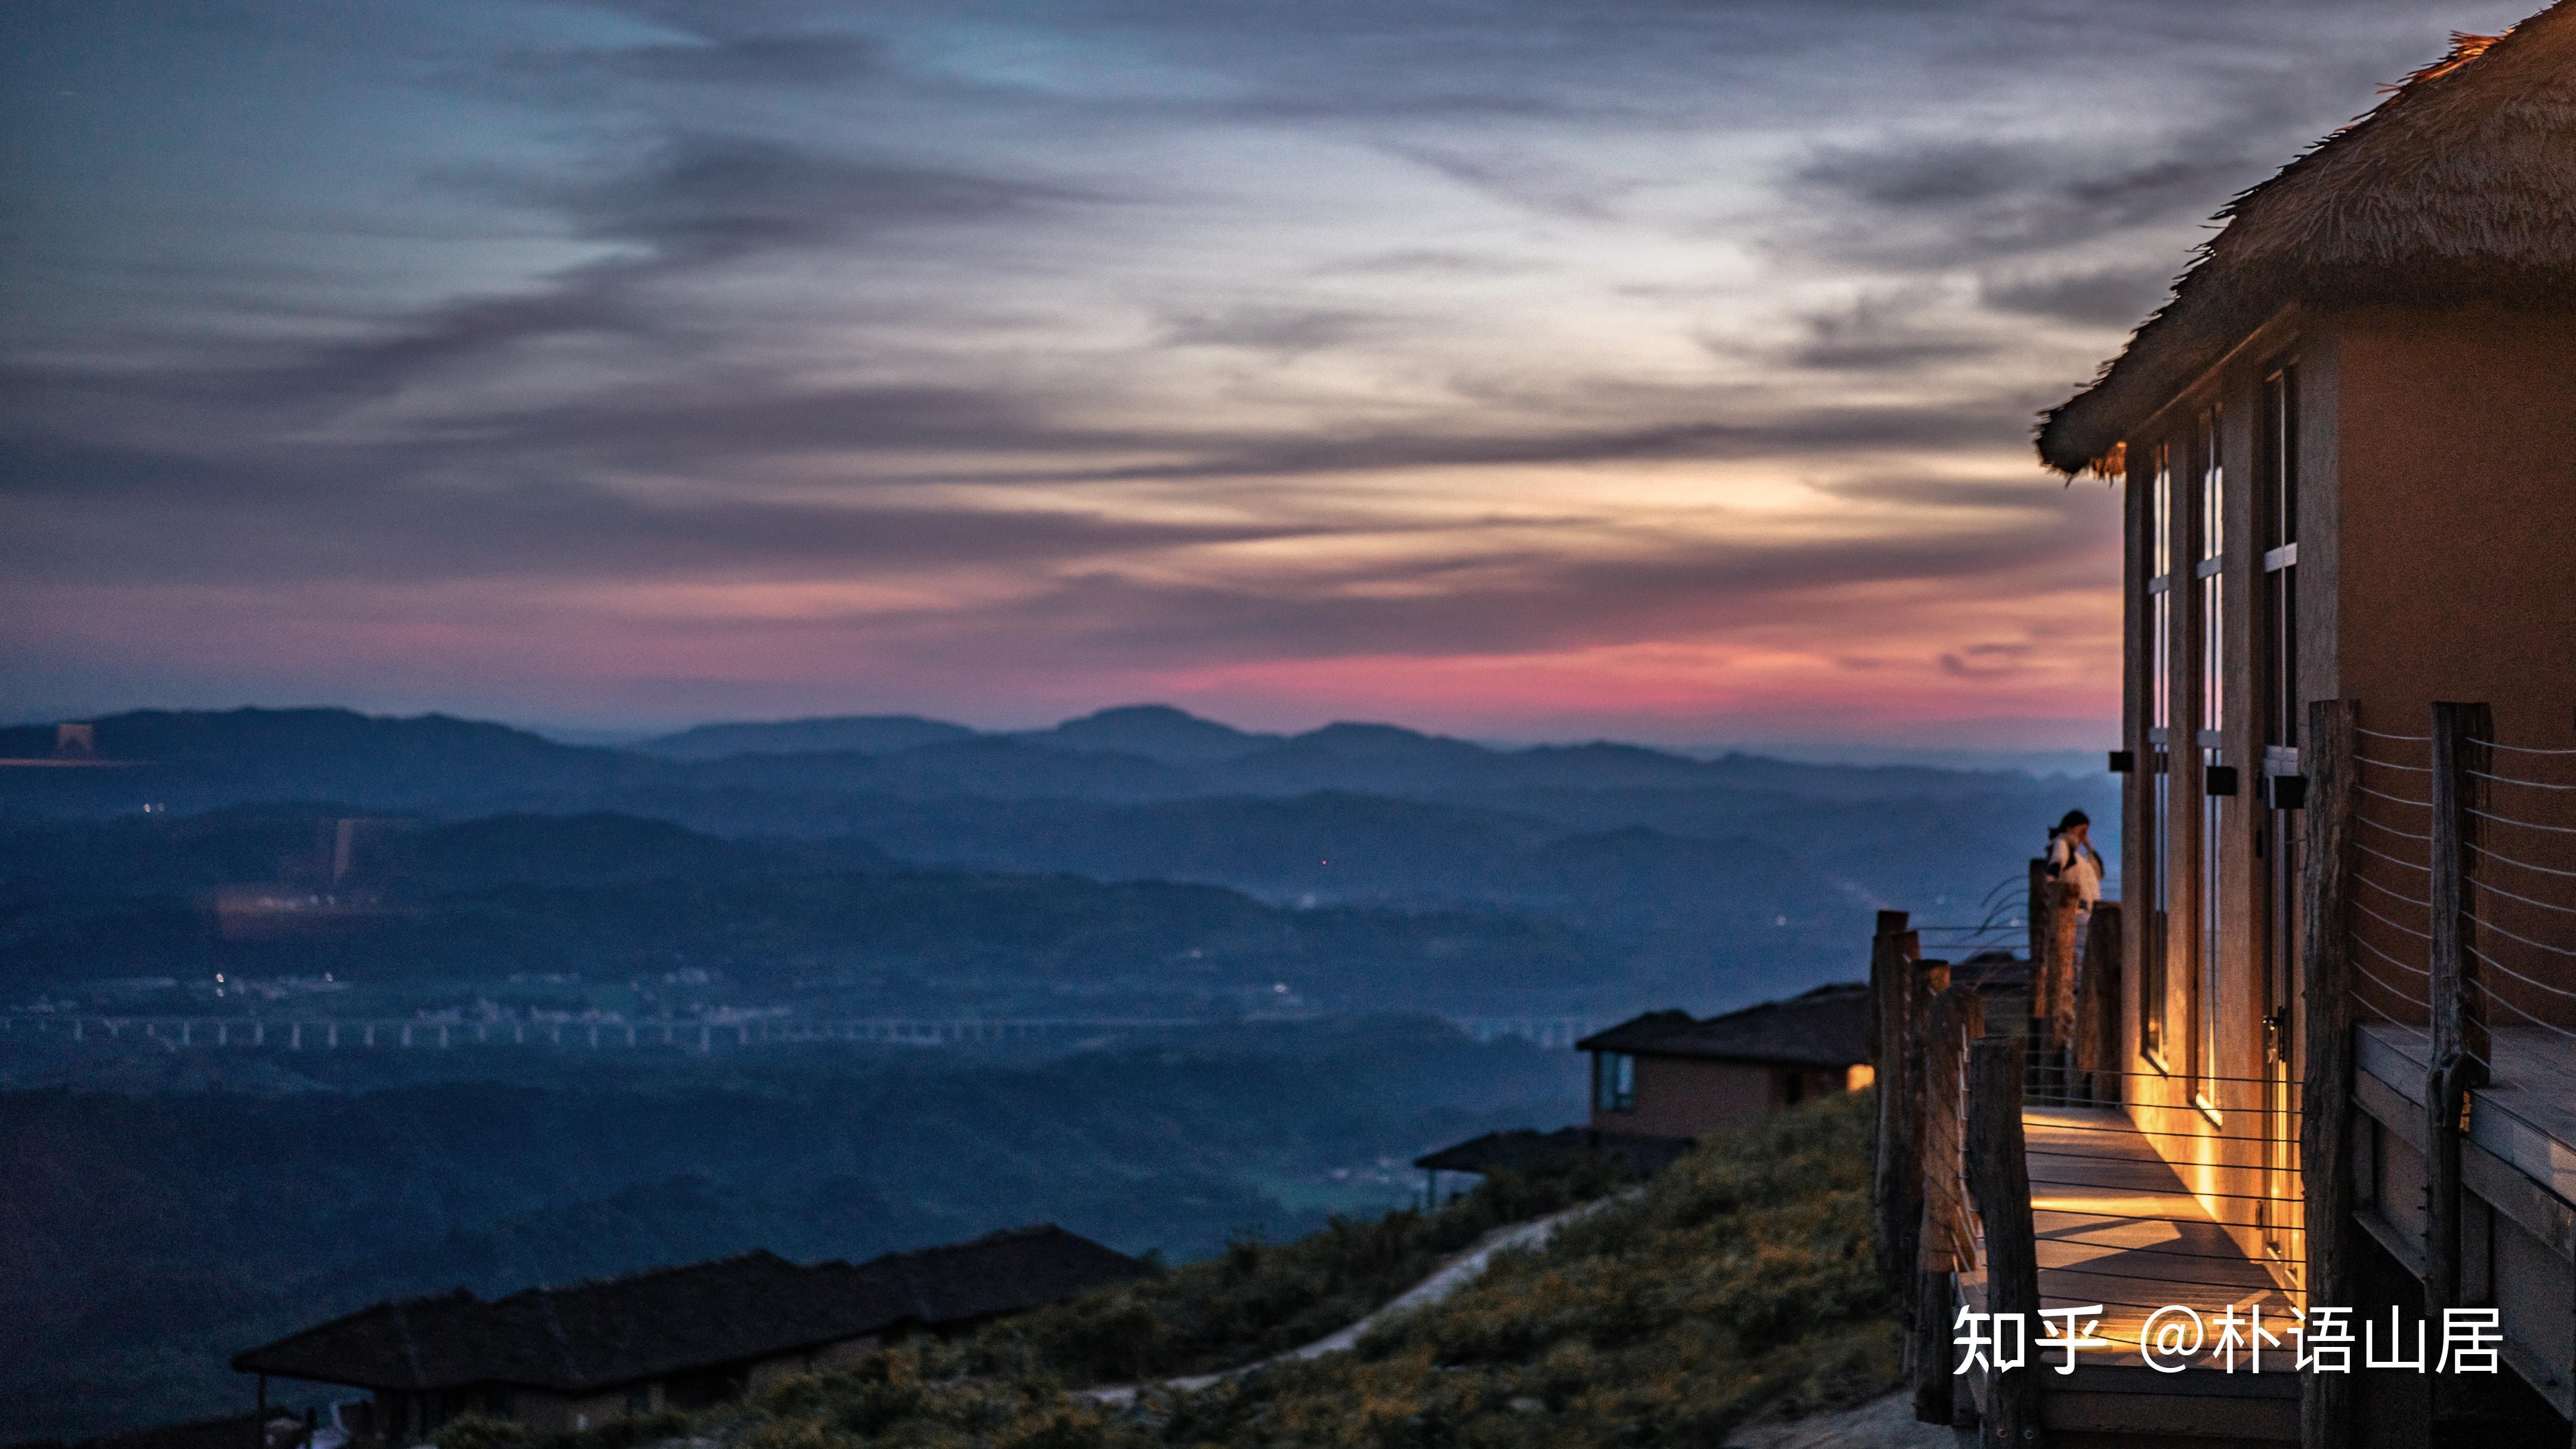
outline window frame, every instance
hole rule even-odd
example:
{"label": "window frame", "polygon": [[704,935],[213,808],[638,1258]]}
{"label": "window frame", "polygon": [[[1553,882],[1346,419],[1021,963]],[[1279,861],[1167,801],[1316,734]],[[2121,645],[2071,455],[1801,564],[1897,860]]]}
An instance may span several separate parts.
{"label": "window frame", "polygon": [[2169,440],[2154,444],[2145,521],[2149,573],[2142,622],[2148,636],[2145,652],[2148,672],[2144,782],[2148,794],[2145,849],[2149,874],[2140,967],[2140,1055],[2160,1071],[2170,1071],[2165,1060],[2171,1035],[2169,983],[2169,916],[2172,898],[2172,787],[2171,744],[2176,631],[2173,582],[2174,538],[2174,448]]}
{"label": "window frame", "polygon": [[1615,1051],[1594,1052],[1594,1107],[1596,1111],[1629,1112],[1635,1111],[1635,1054]]}
{"label": "window frame", "polygon": [[[2201,780],[2227,762],[2225,712],[2228,701],[2227,672],[2232,662],[2227,646],[2227,481],[2224,457],[2225,403],[2214,399],[2193,412],[2191,462],[2198,482],[2190,525],[2196,585],[2192,611],[2195,738]],[[2199,803],[2192,971],[2190,975],[2191,1069],[2194,1103],[2216,1123],[2220,1058],[2219,1020],[2228,918],[2224,912],[2227,800],[2202,788],[2194,790]]]}

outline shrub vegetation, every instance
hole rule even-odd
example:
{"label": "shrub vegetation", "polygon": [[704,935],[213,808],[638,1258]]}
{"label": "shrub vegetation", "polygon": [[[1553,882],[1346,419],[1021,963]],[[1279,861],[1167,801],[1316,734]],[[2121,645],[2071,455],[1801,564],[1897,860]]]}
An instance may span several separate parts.
{"label": "shrub vegetation", "polygon": [[[1246,1243],[1211,1261],[994,1326],[964,1342],[907,1341],[840,1370],[787,1382],[747,1403],[701,1415],[688,1431],[738,1449],[1121,1449],[1457,1446],[1715,1445],[1755,1413],[1829,1408],[1880,1393],[1897,1375],[1895,1308],[1872,1268],[1869,1229],[1869,1093],[1798,1108],[1704,1145],[1644,1187],[1570,1222],[1541,1248],[1500,1253],[1480,1277],[1444,1301],[1380,1327],[1350,1353],[1279,1363],[1187,1393],[1149,1387],[1128,1403],[1105,1403],[1067,1390],[1107,1378],[1187,1372],[1259,1358],[1347,1323],[1495,1224],[1568,1202],[1585,1184],[1498,1181],[1433,1215],[1399,1213],[1272,1248]],[[444,1449],[500,1449],[489,1424],[442,1434]],[[604,1440],[562,1449],[623,1449]]]}

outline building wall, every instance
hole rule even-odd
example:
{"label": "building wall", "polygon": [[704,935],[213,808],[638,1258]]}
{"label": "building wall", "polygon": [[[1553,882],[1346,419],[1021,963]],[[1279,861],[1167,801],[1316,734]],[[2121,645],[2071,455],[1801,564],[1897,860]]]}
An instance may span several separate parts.
{"label": "building wall", "polygon": [[2576,737],[2576,592],[2567,579],[2576,538],[2576,320],[2504,313],[2373,310],[2344,319],[2339,327],[2342,554],[2338,592],[2340,651],[2332,675],[2338,693],[2360,699],[2366,726],[2422,734],[2433,699],[2488,701],[2500,738],[2564,748]]}
{"label": "building wall", "polygon": [[755,1363],[749,1370],[748,1385],[749,1391],[756,1392],[798,1375],[828,1370],[856,1360],[881,1345],[879,1338],[872,1335],[843,1341],[813,1351],[782,1355]]}
{"label": "building wall", "polygon": [[1777,1107],[1782,1095],[1777,1068],[1752,1064],[1641,1055],[1636,1058],[1633,1111],[1594,1109],[1589,1123],[1594,1130],[1615,1134],[1691,1138],[1753,1122]]}
{"label": "building wall", "polygon": [[[567,1395],[521,1389],[515,1396],[513,1421],[548,1432],[572,1432],[617,1422],[635,1412],[629,1405],[630,1388],[621,1388],[608,1392],[583,1395]],[[649,1411],[661,1407],[662,1398],[659,1384],[642,1385]]]}
{"label": "building wall", "polygon": [[[2124,788],[2127,892],[2142,908],[2124,912],[2128,960],[2144,962],[2152,870],[2144,701],[2152,684],[2143,591],[2148,566],[2152,456],[2158,442],[2177,450],[2173,534],[2179,618],[2171,666],[2174,820],[2165,1009],[2174,1039],[2160,1057],[2143,1051],[2138,1024],[2153,1006],[2134,984],[2122,1020],[2131,1115],[2145,1128],[2180,1134],[2157,1143],[2251,1254],[2262,1251],[2253,1205],[2230,1195],[2267,1192],[2260,1148],[2228,1138],[2296,1135],[2292,1122],[2267,1120],[2263,1019],[2278,987],[2269,870],[2275,851],[2295,847],[2303,816],[2276,816],[2254,791],[2264,767],[2262,583],[2255,503],[2263,378],[2292,362],[2300,381],[2297,675],[2302,699],[2356,698],[2365,728],[2421,736],[2436,698],[2489,702],[2500,739],[2548,748],[2576,744],[2576,591],[2564,583],[2576,536],[2576,325],[2494,311],[2377,309],[2326,317],[2278,316],[2130,438],[2124,734],[2141,767]],[[2239,793],[2220,800],[2213,891],[2203,898],[2202,753],[2179,726],[2200,723],[2201,633],[2190,616],[2199,474],[2185,454],[2198,414],[2218,407],[2217,454],[2225,469],[2223,646],[2229,655],[2220,758],[2240,771]],[[2203,909],[2221,911],[2216,1000],[2197,1000]],[[2191,1022],[2210,1013],[2216,1051],[2204,1059]],[[2301,1034],[2293,993],[2290,1041]],[[2302,1255],[2293,1231],[2285,1256]]]}
{"label": "building wall", "polygon": [[[2576,320],[2490,311],[2438,312],[2385,309],[2356,314],[2342,324],[2342,565],[2337,604],[2343,626],[2335,680],[2340,693],[2359,700],[2365,728],[2426,734],[2432,700],[2486,701],[2500,741],[2542,749],[2576,746],[2576,593],[2566,583],[2576,530]],[[2576,950],[2576,919],[2559,912],[2512,909],[2510,930],[2542,944],[2528,950],[2489,939],[2507,968],[2551,980],[2549,949]],[[2490,1025],[2520,1028],[2530,1019],[2576,1028],[2576,1000],[2488,970],[2489,987],[2501,999]],[[2547,869],[2576,870],[2576,838],[2488,826],[2503,853]],[[2535,792],[2499,786],[2491,808],[2507,816],[2531,816]],[[2536,875],[2492,866],[2499,887],[2528,890]],[[2532,775],[2531,758],[2502,755],[2495,774]]]}
{"label": "building wall", "polygon": [[[637,1412],[632,1399],[640,1392],[647,1413],[670,1406],[665,1383],[657,1381],[585,1395],[568,1395],[535,1389],[480,1386],[441,1392],[435,1396],[434,1414],[441,1422],[469,1413],[487,1413],[543,1432],[573,1432],[617,1422]],[[880,1346],[881,1338],[871,1335],[758,1361],[746,1369],[749,1390],[757,1391],[799,1374],[825,1370],[851,1362]],[[377,1394],[379,1422],[397,1426],[396,1442],[414,1442],[417,1419],[403,1417],[431,1407],[426,1396],[388,1392]]]}
{"label": "building wall", "polygon": [[[2286,365],[2296,368],[2301,390],[2299,578],[2302,626],[2316,625],[2318,537],[2330,531],[2331,491],[2320,478],[2317,418],[2333,413],[2335,385],[2331,341],[2311,320],[2289,313],[2270,322],[2130,437],[2124,728],[2138,767],[2124,790],[2125,957],[2129,963],[2122,1027],[2129,1113],[2217,1219],[2259,1260],[2270,1245],[2285,1263],[2301,1256],[2294,1205],[2277,1205],[2268,1237],[2257,1197],[2284,1186],[2267,1173],[2264,1138],[2296,1138],[2296,1126],[2263,1078],[2297,1075],[2296,1059],[2276,1067],[2266,1058],[2264,1021],[2280,984],[2268,914],[2279,906],[2267,885],[2282,826],[2259,792],[2267,760],[2262,687],[2269,661],[2262,619],[2264,581],[2257,502],[2265,379]],[[2170,884],[2164,932],[2163,1050],[2147,1051],[2140,1024],[2159,1005],[2145,995],[2157,843],[2149,825],[2154,744],[2147,736],[2153,657],[2145,590],[2153,543],[2150,489],[2157,446],[2172,458],[2173,645],[2168,659],[2170,828],[2163,844]],[[2215,731],[2204,731],[2204,626],[2199,563],[2204,532],[2219,543],[2221,699]],[[2225,480],[2220,514],[2202,518],[2202,469],[2214,457]],[[2209,763],[2229,765],[2239,776],[2234,795],[2210,796]],[[2308,699],[2330,694],[2295,660]],[[2209,449],[2200,447],[2199,419],[2216,417]],[[2215,908],[2222,927],[2213,940],[2204,930],[2205,913]],[[2294,1005],[2287,1038],[2298,1040]]]}

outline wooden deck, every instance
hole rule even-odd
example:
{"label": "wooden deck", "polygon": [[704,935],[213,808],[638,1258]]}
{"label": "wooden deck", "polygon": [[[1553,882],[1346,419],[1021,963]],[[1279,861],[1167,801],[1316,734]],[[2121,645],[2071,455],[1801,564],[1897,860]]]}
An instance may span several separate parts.
{"label": "wooden deck", "polygon": [[[2494,1081],[2474,1090],[2462,1155],[2463,1191],[2493,1211],[2487,1223],[2488,1289],[2501,1316],[2504,1361],[2562,1414],[2576,1415],[2576,1335],[2568,1309],[2576,1289],[2576,1103],[2576,1039],[2549,1029],[2495,1028],[2490,1045]],[[2413,1274],[2424,1273],[2423,1171],[2428,1137],[2423,1108],[2428,1044],[2423,1030],[2379,1024],[2356,1027],[2354,1102],[2381,1130],[2369,1163],[2374,1181],[2356,1218],[2387,1253]]]}
{"label": "wooden deck", "polygon": [[[2190,1308],[2206,1325],[2199,1355],[2159,1355],[2160,1361],[2220,1365],[2219,1322],[2230,1308],[2248,1325],[2259,1308],[2265,1329],[2280,1338],[2280,1348],[2265,1348],[2264,1371],[2287,1371],[2295,1343],[2287,1330],[2299,1310],[2270,1267],[2251,1258],[2119,1109],[2050,1108],[2025,1111],[2024,1120],[2040,1266],[2040,1291],[2045,1309],[2100,1304],[2106,1309],[2094,1336],[2112,1340],[2115,1346],[2087,1352],[2086,1362],[2143,1366],[2138,1346],[2150,1315],[2171,1304]],[[2252,1371],[2240,1347],[2237,1372]]]}
{"label": "wooden deck", "polygon": [[[2298,1309],[2269,1267],[2249,1256],[2119,1108],[2026,1108],[2023,1119],[2044,1310],[2102,1305],[2094,1335],[2111,1343],[2079,1352],[2072,1373],[2059,1373],[2065,1350],[2047,1348],[2034,1329],[2042,1425],[2074,1442],[2116,1444],[2295,1444],[2298,1431],[2297,1341],[2288,1331]],[[2196,1352],[2158,1352],[2157,1361],[2180,1372],[2149,1368],[2138,1343],[2149,1317],[2168,1305],[2186,1306],[2201,1317],[2202,1336]],[[2231,1306],[2246,1325],[2257,1308],[2278,1345],[2263,1347],[2259,1373],[2240,1345],[2233,1372],[2226,1371],[2219,1324]],[[1974,1309],[1986,1307],[1984,1273],[1959,1274],[1960,1296]],[[1986,1386],[1983,1373],[1970,1375],[1970,1389],[1982,1398]]]}
{"label": "wooden deck", "polygon": [[[2491,1029],[2492,1083],[2475,1091],[2468,1138],[2563,1199],[2576,1202],[2576,1037],[2539,1027]],[[2357,1025],[2356,1065],[2420,1107],[2429,1055],[2426,1033],[2421,1029],[2380,1024]]]}

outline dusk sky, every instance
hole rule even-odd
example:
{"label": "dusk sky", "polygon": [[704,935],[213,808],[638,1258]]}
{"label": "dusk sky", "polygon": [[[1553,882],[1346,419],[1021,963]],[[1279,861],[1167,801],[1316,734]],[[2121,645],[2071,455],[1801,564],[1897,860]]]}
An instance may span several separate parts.
{"label": "dusk sky", "polygon": [[2033,414],[2084,382],[2158,299],[2217,207],[2442,50],[2448,31],[2501,29],[2532,2],[1486,3],[297,4],[10,2],[0,6],[0,717],[149,706],[331,703],[593,728],[889,710],[1016,726],[1144,699],[1273,729],[1373,718],[1481,737],[2076,748],[2107,743],[2117,704],[2116,492],[2043,474],[2027,445]]}

